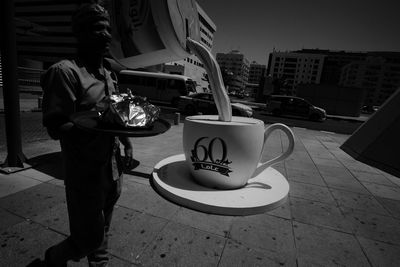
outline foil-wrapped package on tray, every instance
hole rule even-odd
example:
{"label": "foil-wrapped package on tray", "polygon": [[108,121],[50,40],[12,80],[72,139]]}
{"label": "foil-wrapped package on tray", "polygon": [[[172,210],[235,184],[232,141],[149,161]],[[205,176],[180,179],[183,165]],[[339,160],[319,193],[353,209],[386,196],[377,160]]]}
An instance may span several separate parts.
{"label": "foil-wrapped package on tray", "polygon": [[148,102],[144,97],[132,95],[129,91],[127,94],[117,94],[111,95],[103,100],[98,107],[100,114],[100,120],[102,123],[121,126],[128,128],[148,128],[153,125],[154,121],[158,119],[160,112],[160,108]]}

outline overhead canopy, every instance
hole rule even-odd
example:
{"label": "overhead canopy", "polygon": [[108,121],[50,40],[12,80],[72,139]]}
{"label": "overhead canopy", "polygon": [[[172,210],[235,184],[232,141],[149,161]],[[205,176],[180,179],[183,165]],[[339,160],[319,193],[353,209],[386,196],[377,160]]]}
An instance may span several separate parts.
{"label": "overhead canopy", "polygon": [[396,93],[392,95],[370,119],[361,126],[345,141],[340,148],[354,158],[371,166],[375,167],[400,178],[400,89],[398,89]]}
{"label": "overhead canopy", "polygon": [[107,7],[111,16],[111,23],[113,39],[111,44],[110,51],[113,58],[121,64],[132,69],[141,68],[184,59],[190,55],[186,47],[186,38],[190,37],[195,40],[200,40],[198,12],[195,0],[141,0],[133,1],[115,0],[108,2]]}

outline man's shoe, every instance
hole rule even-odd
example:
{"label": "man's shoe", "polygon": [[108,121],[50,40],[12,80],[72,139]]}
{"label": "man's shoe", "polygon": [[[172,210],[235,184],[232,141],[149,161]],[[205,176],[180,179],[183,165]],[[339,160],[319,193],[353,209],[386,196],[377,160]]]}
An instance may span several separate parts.
{"label": "man's shoe", "polygon": [[[45,255],[44,267],[54,267],[56,266],[55,264],[51,262],[50,257],[50,252],[51,248],[50,248],[46,250]],[[57,267],[61,266],[62,267],[67,267],[67,263],[65,263],[61,265],[56,265],[58,266]]]}

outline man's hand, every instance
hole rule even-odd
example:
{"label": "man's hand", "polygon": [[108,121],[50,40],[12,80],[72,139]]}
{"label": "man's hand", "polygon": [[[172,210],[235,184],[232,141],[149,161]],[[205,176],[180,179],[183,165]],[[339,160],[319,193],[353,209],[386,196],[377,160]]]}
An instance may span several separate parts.
{"label": "man's hand", "polygon": [[124,156],[125,154],[124,162],[125,168],[129,168],[129,166],[131,166],[133,162],[133,150],[132,145],[129,144],[128,146],[124,146]]}
{"label": "man's hand", "polygon": [[120,142],[123,144],[124,148],[124,166],[125,168],[129,168],[132,165],[133,161],[133,148],[131,143],[128,137],[119,137]]}

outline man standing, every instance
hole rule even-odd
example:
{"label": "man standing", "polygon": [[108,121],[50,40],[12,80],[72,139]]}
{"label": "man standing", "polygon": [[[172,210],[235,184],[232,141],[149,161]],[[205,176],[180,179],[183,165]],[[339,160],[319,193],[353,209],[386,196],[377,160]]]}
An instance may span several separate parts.
{"label": "man standing", "polygon": [[109,15],[103,7],[97,4],[85,4],[77,11],[72,20],[72,27],[78,43],[78,53],[75,60],[63,60],[50,67],[43,76],[41,83],[44,91],[43,100],[43,123],[51,137],[60,140],[61,148],[65,170],[65,187],[70,229],[70,236],[60,243],[49,248],[46,252],[44,261],[37,260],[33,262],[39,266],[66,266],[68,260],[78,260],[86,256],[90,266],[106,266],[108,262],[107,245],[107,233],[110,226],[113,208],[121,193],[122,165],[119,147],[119,140],[124,146],[125,158],[132,160],[132,147],[128,138],[119,138],[109,135],[90,133],[77,129],[70,120],[70,116],[76,112],[93,110],[98,102],[106,96],[115,92],[115,83],[111,77],[110,72],[105,65],[104,56],[108,51],[111,39]]}

